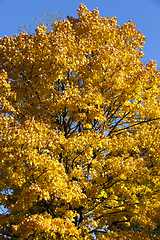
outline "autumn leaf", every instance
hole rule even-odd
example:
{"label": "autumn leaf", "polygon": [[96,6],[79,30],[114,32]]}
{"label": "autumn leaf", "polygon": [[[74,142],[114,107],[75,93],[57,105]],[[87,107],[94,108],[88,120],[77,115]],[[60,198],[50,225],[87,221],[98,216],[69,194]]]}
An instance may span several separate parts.
{"label": "autumn leaf", "polygon": [[150,61],[145,65],[142,61],[143,49],[146,39],[131,20],[121,26],[117,25],[116,17],[101,17],[97,8],[90,12],[82,3],[77,11],[79,18],[69,17],[62,21],[54,21],[50,32],[43,24],[37,27],[35,34],[22,33],[0,39],[0,187],[0,238],[5,239],[90,239],[159,239],[160,218],[158,213],[160,209],[160,84],[160,74],[155,61]]}

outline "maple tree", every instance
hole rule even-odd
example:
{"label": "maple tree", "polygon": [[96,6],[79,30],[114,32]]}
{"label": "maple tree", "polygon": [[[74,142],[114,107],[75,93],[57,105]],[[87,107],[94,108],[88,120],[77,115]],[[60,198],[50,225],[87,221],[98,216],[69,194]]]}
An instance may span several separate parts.
{"label": "maple tree", "polygon": [[156,61],[151,61],[145,66],[141,59],[144,55],[142,50],[145,42],[145,37],[140,31],[136,30],[136,25],[130,21],[121,26],[117,24],[115,17],[100,17],[97,8],[90,12],[82,3],[77,11],[79,18],[68,17],[68,20],[54,21],[52,30],[48,31],[44,25],[38,26],[35,34],[22,33],[11,37],[4,36],[0,41],[0,187],[0,203],[2,207],[0,214],[0,239],[137,239],[159,239],[160,219],[160,133],[159,129],[160,117],[160,71],[156,69]]}

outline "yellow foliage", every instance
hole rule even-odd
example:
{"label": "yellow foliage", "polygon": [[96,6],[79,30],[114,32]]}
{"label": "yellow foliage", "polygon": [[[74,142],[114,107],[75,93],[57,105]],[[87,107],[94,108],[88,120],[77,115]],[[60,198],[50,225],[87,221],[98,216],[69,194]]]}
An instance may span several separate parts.
{"label": "yellow foliage", "polygon": [[0,204],[4,212],[0,211],[0,238],[7,239],[77,239],[81,240],[104,239],[159,239],[160,218],[158,214],[160,210],[160,87],[160,71],[156,69],[156,61],[150,61],[145,66],[141,59],[144,55],[142,50],[146,39],[131,21],[119,27],[116,21],[116,17],[100,17],[97,9],[90,11],[82,3],[77,11],[79,18],[67,17],[68,20],[53,22],[52,31],[48,31],[44,24],[38,27],[35,34],[22,33],[11,37],[4,36],[0,41]]}

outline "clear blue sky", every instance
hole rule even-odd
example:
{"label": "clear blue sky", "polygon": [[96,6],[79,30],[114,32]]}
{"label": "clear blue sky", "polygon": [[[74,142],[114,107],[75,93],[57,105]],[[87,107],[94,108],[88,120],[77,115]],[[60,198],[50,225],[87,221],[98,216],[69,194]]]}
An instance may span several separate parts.
{"label": "clear blue sky", "polygon": [[76,11],[80,4],[81,3],[85,4],[89,10],[93,10],[97,6],[100,12],[100,16],[104,17],[105,16],[116,16],[119,25],[121,25],[126,22],[130,19],[136,24],[138,29],[144,34],[147,39],[146,43],[144,48],[145,58],[148,63],[149,59],[156,60],[158,69],[160,69],[160,0],[95,0],[0,0],[0,36],[2,39],[4,35],[11,36],[18,32],[19,25],[24,25],[28,22],[32,22],[32,18],[36,18],[36,14],[40,15],[46,12],[46,6],[50,14],[51,14],[57,11],[61,12],[64,16],[71,15],[76,18]]}

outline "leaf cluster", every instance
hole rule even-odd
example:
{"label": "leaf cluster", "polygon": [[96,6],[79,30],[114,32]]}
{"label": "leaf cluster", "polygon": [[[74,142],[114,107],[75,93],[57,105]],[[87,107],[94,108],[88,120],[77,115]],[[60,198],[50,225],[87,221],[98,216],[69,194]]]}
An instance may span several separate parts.
{"label": "leaf cluster", "polygon": [[160,71],[156,69],[156,61],[151,61],[144,65],[142,61],[145,38],[143,34],[136,29],[136,25],[130,21],[121,26],[117,24],[115,17],[100,17],[97,8],[90,12],[82,3],[77,11],[78,18],[68,17],[68,20],[54,21],[50,32],[43,24],[37,27],[36,34],[29,34],[22,32],[16,36],[0,38],[0,187],[0,203],[3,211],[0,215],[0,239],[80,239],[114,239],[159,239],[160,220],[159,216],[160,204],[160,117]]}

